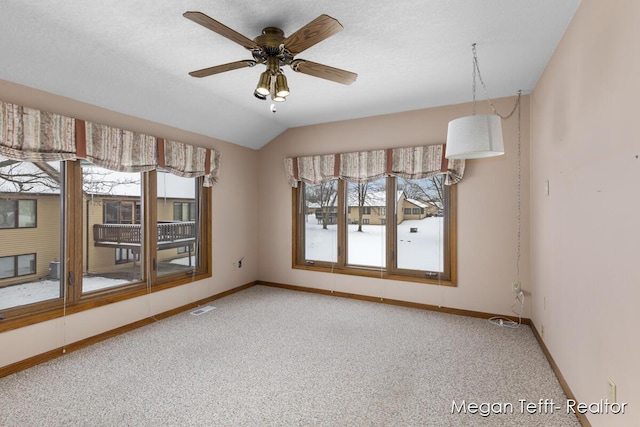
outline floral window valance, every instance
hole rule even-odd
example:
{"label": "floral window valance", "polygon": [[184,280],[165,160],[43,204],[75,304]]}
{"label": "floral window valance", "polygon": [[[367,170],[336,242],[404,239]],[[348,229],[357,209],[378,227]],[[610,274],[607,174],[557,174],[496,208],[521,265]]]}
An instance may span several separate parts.
{"label": "floral window valance", "polygon": [[215,150],[198,147],[117,128],[76,119],[0,101],[0,155],[20,161],[49,161],[85,159],[97,165],[111,170],[125,172],[139,172],[162,168],[176,175],[184,177],[195,177],[204,176],[204,186],[209,186],[218,181],[220,154]]}
{"label": "floral window valance", "polygon": [[419,179],[444,174],[446,185],[456,184],[462,179],[465,165],[465,160],[449,160],[444,157],[445,144],[420,146],[334,154],[294,157],[284,158],[286,174],[289,184],[293,187],[297,187],[299,181],[314,184],[319,184],[330,180],[339,178],[349,182],[361,182],[372,181],[384,176],[396,176],[411,179]]}

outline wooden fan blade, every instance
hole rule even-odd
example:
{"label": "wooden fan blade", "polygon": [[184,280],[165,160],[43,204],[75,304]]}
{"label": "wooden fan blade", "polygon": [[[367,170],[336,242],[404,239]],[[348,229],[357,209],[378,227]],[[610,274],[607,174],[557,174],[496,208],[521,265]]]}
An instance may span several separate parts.
{"label": "wooden fan blade", "polygon": [[341,31],[343,27],[337,20],[327,15],[323,14],[298,30],[286,38],[283,42],[286,50],[295,55],[335,34]]}
{"label": "wooden fan blade", "polygon": [[248,67],[252,67],[256,65],[256,61],[250,60],[242,60],[234,62],[211,67],[203,69],[190,72],[189,75],[199,78],[221,73],[238,69]]}
{"label": "wooden fan blade", "polygon": [[259,46],[255,42],[203,13],[195,11],[188,11],[183,14],[184,17],[197,23],[242,46],[249,50],[254,49],[259,49]]}
{"label": "wooden fan blade", "polygon": [[292,62],[290,66],[294,71],[328,80],[347,85],[349,85],[355,81],[358,75],[355,73],[306,60],[298,59]]}

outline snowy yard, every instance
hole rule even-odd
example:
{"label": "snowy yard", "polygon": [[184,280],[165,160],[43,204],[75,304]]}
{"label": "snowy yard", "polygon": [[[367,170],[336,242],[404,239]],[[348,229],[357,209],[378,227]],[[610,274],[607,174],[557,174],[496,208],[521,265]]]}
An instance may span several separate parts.
{"label": "snowy yard", "polygon": [[[46,279],[0,288],[0,310],[49,300],[59,298],[60,294],[60,282],[57,280]],[[88,292],[105,289],[129,283],[132,281],[123,279],[115,279],[97,276],[85,276],[83,279],[83,288],[84,292]],[[188,266],[189,261],[189,257],[183,257],[168,262],[171,264],[182,266]],[[192,256],[192,266],[196,263],[195,256]]]}
{"label": "snowy yard", "polygon": [[[442,229],[443,217],[431,217],[420,220],[406,220],[398,225],[398,268],[431,271],[443,271],[443,233]],[[386,227],[377,225],[363,225],[363,231],[358,233],[356,224],[349,224],[348,229],[348,260],[349,264],[380,267],[384,267],[386,253],[385,242]],[[337,261],[337,225],[329,225],[325,231],[313,215],[309,215],[306,224],[306,258],[310,260],[333,262]],[[417,232],[411,233],[411,228],[416,228]]]}
{"label": "snowy yard", "polygon": [[[0,309],[4,309],[58,298],[60,295],[60,282],[57,280],[44,279],[39,281],[31,282],[0,288]],[[83,277],[83,285],[86,292],[103,289],[128,283],[127,280],[97,277]]]}

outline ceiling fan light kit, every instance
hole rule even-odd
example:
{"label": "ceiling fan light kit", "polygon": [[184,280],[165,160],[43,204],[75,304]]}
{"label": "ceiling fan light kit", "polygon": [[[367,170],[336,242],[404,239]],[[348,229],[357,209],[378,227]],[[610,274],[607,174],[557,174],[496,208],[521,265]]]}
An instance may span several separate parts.
{"label": "ceiling fan light kit", "polygon": [[247,67],[252,67],[258,64],[266,64],[266,70],[260,74],[258,84],[254,92],[256,99],[265,100],[269,95],[273,101],[280,102],[285,101],[290,92],[286,77],[282,70],[282,66],[289,65],[293,71],[347,85],[353,83],[357,78],[357,74],[344,70],[309,61],[293,58],[298,54],[342,30],[342,25],[335,19],[327,15],[321,15],[292,34],[286,37],[281,29],[274,27],[263,28],[262,34],[252,40],[235,31],[201,12],[187,11],[183,16],[238,44],[251,51],[254,60],[242,60],[230,63],[206,68],[190,72],[191,76],[199,78]]}

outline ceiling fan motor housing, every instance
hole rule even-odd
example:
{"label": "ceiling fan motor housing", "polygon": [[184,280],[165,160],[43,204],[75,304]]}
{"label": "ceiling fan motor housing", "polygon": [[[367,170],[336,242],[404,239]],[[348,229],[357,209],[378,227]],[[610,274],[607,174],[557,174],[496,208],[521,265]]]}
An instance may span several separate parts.
{"label": "ceiling fan motor housing", "polygon": [[290,64],[294,56],[285,49],[283,41],[285,40],[284,33],[281,29],[274,27],[267,27],[262,30],[262,34],[254,39],[254,41],[261,49],[253,49],[252,54],[255,60],[260,63],[267,62],[269,57],[276,57],[280,60],[280,65],[285,65]]}

